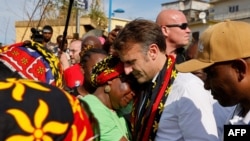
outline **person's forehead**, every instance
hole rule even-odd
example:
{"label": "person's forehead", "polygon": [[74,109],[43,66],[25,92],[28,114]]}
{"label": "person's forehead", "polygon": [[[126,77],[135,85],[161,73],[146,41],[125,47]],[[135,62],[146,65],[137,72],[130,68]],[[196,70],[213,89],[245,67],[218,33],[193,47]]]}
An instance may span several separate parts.
{"label": "person's forehead", "polygon": [[71,43],[69,47],[70,49],[74,49],[72,48],[77,49],[81,49],[81,42],[79,41],[75,41]]}
{"label": "person's forehead", "polygon": [[52,32],[43,32],[43,34],[52,34]]}
{"label": "person's forehead", "polygon": [[131,61],[139,56],[137,55],[141,53],[142,53],[141,47],[142,48],[140,44],[136,44],[137,43],[133,44],[129,44],[125,47],[126,48],[120,51],[118,51],[118,53],[121,59],[121,61],[125,62],[127,61]]}
{"label": "person's forehead", "polygon": [[69,52],[76,53],[77,53],[77,54],[81,52],[81,49],[76,47],[69,47]]}
{"label": "person's forehead", "polygon": [[95,64],[99,62],[105,58],[106,56],[107,58],[107,56],[103,54],[99,54],[98,53],[90,55],[90,59],[86,62],[89,62],[91,64]]}
{"label": "person's forehead", "polygon": [[224,68],[227,69],[227,66],[224,64],[228,64],[225,62],[218,62],[220,63],[216,63],[206,68],[204,68],[204,71],[208,72],[207,73],[216,71],[220,71],[223,70],[224,72]]}
{"label": "person's forehead", "polygon": [[164,19],[165,23],[163,24],[177,24],[188,23],[186,17],[182,15],[178,14],[179,15],[173,15],[167,19]]}
{"label": "person's forehead", "polygon": [[92,40],[86,40],[81,43],[84,45],[94,45],[95,42]]}
{"label": "person's forehead", "polygon": [[[62,41],[63,39],[63,37],[61,37],[57,38],[58,41]],[[66,39],[66,41],[67,41],[67,40]]]}

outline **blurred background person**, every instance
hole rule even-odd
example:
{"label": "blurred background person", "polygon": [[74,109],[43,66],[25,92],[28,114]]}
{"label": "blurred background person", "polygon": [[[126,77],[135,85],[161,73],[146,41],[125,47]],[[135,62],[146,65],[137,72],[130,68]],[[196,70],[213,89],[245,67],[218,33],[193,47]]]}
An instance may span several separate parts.
{"label": "blurred background person", "polygon": [[113,44],[114,41],[116,37],[123,27],[121,26],[116,26],[115,28],[108,33],[108,36],[103,45],[103,49],[105,50],[110,54],[116,56],[118,55],[114,49]]}
{"label": "blurred background person", "polygon": [[83,49],[87,48],[85,47],[89,45],[94,47],[97,48],[103,48],[101,40],[96,36],[92,35],[87,35],[89,36],[85,36],[82,40],[82,49]]}
{"label": "blurred background person", "polygon": [[44,46],[46,48],[51,52],[53,53],[55,49],[54,48],[56,47],[56,43],[52,42],[51,39],[53,35],[53,28],[49,25],[45,25],[42,30],[43,41],[42,43]]}
{"label": "blurred background person", "polygon": [[[61,55],[63,51],[63,50],[62,51],[60,46],[61,46],[62,43],[63,45],[64,46],[63,49],[65,48],[67,51],[68,45],[68,41],[66,38],[64,45],[62,42],[63,38],[63,35],[58,35],[56,39],[56,45],[54,49],[53,54],[57,56],[58,58],[60,54]],[[68,58],[69,60],[70,58],[68,54],[67,52],[66,54]]]}
{"label": "blurred background person", "polygon": [[79,86],[83,84],[84,78],[81,72],[81,68],[79,64],[80,62],[80,58],[81,46],[82,40],[74,40],[69,44],[68,51],[70,59],[70,62],[69,62],[67,57],[66,52],[62,52],[61,56],[60,57],[60,61],[63,67],[64,73],[63,73],[65,81],[65,82],[66,87],[64,88],[68,90],[66,91],[70,91],[75,87]]}
{"label": "blurred background person", "polygon": [[188,26],[188,22],[185,15],[181,11],[172,9],[163,9],[158,15],[156,19],[156,23],[161,26],[162,31],[165,37],[166,43],[166,54],[168,55],[172,55],[175,59],[176,57],[176,62],[177,64],[182,62],[185,61],[185,48],[183,48],[190,44],[190,35],[191,31]]}

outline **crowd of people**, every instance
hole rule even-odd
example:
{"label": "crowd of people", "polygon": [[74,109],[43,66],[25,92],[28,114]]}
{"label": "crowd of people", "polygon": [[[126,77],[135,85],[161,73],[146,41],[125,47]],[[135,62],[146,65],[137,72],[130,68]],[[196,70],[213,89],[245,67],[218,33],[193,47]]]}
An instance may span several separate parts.
{"label": "crowd of people", "polygon": [[223,141],[224,124],[237,125],[246,125],[250,124],[249,108],[248,93],[250,77],[250,50],[246,46],[250,42],[248,38],[250,33],[250,24],[239,21],[224,21],[208,27],[197,41],[191,43],[191,30],[188,26],[188,22],[184,14],[180,11],[172,9],[164,9],[156,17],[155,21],[140,19],[132,20],[123,27],[117,27],[110,32],[105,40],[97,36],[89,35],[79,39],[63,42],[62,35],[58,35],[56,43],[52,43],[53,29],[50,25],[44,26],[42,31],[43,39],[40,43],[30,40],[5,46],[0,48],[0,140],[14,141],[19,140],[62,141],[88,141],[92,140],[111,141]]}

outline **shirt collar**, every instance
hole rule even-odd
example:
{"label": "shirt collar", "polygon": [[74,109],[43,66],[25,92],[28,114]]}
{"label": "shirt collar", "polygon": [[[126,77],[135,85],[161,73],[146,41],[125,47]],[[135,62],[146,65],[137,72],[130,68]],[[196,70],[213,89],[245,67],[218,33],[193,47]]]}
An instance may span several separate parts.
{"label": "shirt collar", "polygon": [[243,117],[242,115],[242,111],[243,109],[241,105],[239,105],[241,104],[237,105],[233,114],[232,119],[229,120],[229,123],[232,125],[243,125],[250,124],[250,111],[247,112],[249,113],[245,114],[247,115]]}

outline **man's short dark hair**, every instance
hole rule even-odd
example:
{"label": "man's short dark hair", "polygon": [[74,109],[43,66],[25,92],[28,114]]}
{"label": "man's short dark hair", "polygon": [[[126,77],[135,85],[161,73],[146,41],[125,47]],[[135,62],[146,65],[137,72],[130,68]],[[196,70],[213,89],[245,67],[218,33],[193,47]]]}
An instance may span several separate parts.
{"label": "man's short dark hair", "polygon": [[147,51],[150,44],[156,44],[161,52],[165,52],[166,48],[166,43],[165,38],[161,30],[161,28],[159,25],[152,21],[144,19],[136,19],[125,25],[125,26],[119,33],[114,41],[113,46],[114,44],[114,49],[120,51],[125,49],[129,46],[124,45],[128,42],[138,43],[142,45],[143,48]]}

